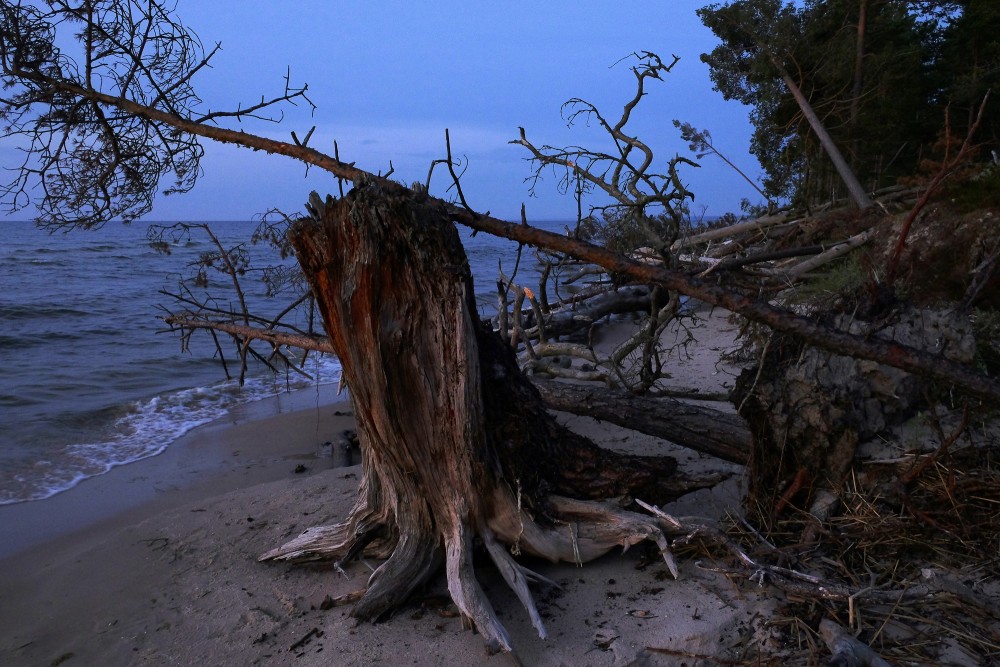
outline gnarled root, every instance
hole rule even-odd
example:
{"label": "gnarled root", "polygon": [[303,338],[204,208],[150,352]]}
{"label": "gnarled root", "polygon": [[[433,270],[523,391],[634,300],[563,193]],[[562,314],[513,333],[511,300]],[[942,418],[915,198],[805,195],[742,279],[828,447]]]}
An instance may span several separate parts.
{"label": "gnarled root", "polygon": [[499,651],[512,652],[512,645],[510,636],[497,617],[492,605],[479,584],[474,571],[472,557],[472,537],[468,532],[464,522],[459,522],[454,533],[446,543],[446,568],[449,593],[462,614],[463,624],[467,623],[478,630],[485,640],[488,652],[495,653]]}
{"label": "gnarled root", "polygon": [[[528,584],[558,585],[518,563],[511,552],[532,554],[556,562],[567,562],[581,565],[619,546],[624,550],[647,539],[656,542],[674,578],[678,576],[677,566],[671,554],[661,519],[639,515],[607,503],[550,496],[545,506],[551,525],[542,525],[531,518],[505,490],[495,491],[493,516],[475,524],[464,511],[448,527],[437,523],[437,530],[426,530],[428,524],[413,517],[395,517],[403,520],[390,530],[385,524],[375,529],[370,522],[375,514],[366,503],[359,503],[348,520],[338,525],[310,529],[288,543],[263,555],[260,559],[294,561],[337,558],[339,564],[360,554],[371,535],[396,533],[391,554],[371,575],[366,590],[351,613],[361,619],[376,619],[398,606],[445,564],[449,593],[465,620],[483,635],[488,650],[511,652],[513,643],[476,578],[472,561],[473,537],[478,536],[501,575],[523,605],[539,637],[546,639],[547,633]],[[400,525],[423,526],[423,531],[400,529]],[[379,542],[377,551],[384,551],[387,542]]]}
{"label": "gnarled root", "polygon": [[625,551],[633,545],[648,540],[657,544],[672,575],[677,578],[678,571],[662,529],[655,519],[624,510],[606,502],[577,500],[558,496],[548,496],[546,510],[555,523],[550,526],[544,526],[524,517],[522,513],[499,513],[490,519],[489,526],[502,540],[527,553],[556,562],[567,562],[581,565],[599,557],[619,546]]}
{"label": "gnarled root", "polygon": [[[384,501],[381,483],[376,475],[365,473],[362,478],[358,498],[347,519],[336,525],[311,527],[294,539],[261,555],[257,561],[308,562],[318,560],[337,559],[341,562],[347,562],[359,556],[363,552],[372,557],[382,559],[389,558],[394,551],[399,537],[395,530],[397,522],[389,504]],[[371,470],[366,460],[365,470]]]}

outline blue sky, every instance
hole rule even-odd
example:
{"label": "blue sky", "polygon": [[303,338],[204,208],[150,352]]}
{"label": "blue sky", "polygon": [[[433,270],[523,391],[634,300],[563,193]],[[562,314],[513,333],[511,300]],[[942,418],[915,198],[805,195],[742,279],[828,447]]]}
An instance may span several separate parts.
{"label": "blue sky", "polygon": [[[522,201],[531,219],[569,219],[576,213],[572,199],[556,193],[556,177],[549,175],[532,198],[524,181],[531,171],[523,147],[508,145],[522,125],[535,143],[607,145],[593,127],[568,130],[560,116],[560,104],[575,96],[592,102],[613,118],[634,91],[634,79],[626,65],[611,66],[632,51],[645,50],[682,58],[668,78],[651,87],[630,128],[651,145],[664,162],[677,153],[691,156],[671,122],[675,117],[711,131],[716,145],[753,176],[760,170],[748,152],[750,128],[746,108],[715,93],[699,54],[714,48],[715,37],[702,26],[694,12],[706,0],[637,1],[545,0],[504,2],[304,0],[277,3],[272,0],[178,0],[177,15],[209,46],[218,40],[224,47],[195,85],[209,107],[218,108],[250,103],[280,91],[288,67],[294,82],[308,82],[311,98],[319,107],[311,118],[305,107],[290,110],[281,125],[244,122],[242,129],[287,140],[292,129],[301,137],[313,125],[317,126],[309,145],[332,154],[335,138],[343,158],[371,171],[387,170],[391,159],[396,177],[407,183],[425,179],[430,161],[444,156],[444,130],[449,127],[454,153],[469,158],[463,186],[472,207],[505,218],[517,218]],[[306,179],[303,167],[291,160],[207,143],[203,178],[190,194],[159,198],[150,220],[248,219],[272,207],[297,212],[311,190],[336,191],[330,177],[314,170]],[[683,171],[684,180],[696,194],[695,208],[713,216],[738,208],[741,197],[755,198],[753,190],[717,158],[706,157],[701,168]]]}

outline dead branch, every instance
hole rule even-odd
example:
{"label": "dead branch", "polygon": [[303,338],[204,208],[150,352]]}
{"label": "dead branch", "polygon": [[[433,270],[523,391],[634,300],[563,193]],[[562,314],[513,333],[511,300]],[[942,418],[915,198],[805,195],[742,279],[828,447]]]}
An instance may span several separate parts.
{"label": "dead branch", "polygon": [[468,227],[513,240],[554,250],[597,264],[614,273],[624,275],[644,283],[656,283],[712,305],[721,307],[777,330],[796,336],[817,347],[848,356],[880,362],[919,375],[956,385],[973,395],[992,401],[1000,401],[1000,382],[960,364],[893,342],[865,338],[837,330],[785,309],[774,306],[731,289],[663,267],[648,265],[595,245],[529,226],[517,225],[484,216],[479,217],[451,206],[449,212],[453,220]]}
{"label": "dead branch", "polygon": [[[656,517],[665,534],[674,538],[671,546],[678,547],[700,541],[719,548],[727,555],[735,559],[739,570],[701,566],[706,569],[743,575],[762,586],[768,583],[788,592],[811,598],[844,602],[870,602],[894,605],[905,600],[916,600],[941,595],[951,595],[992,615],[1000,614],[995,602],[970,590],[959,582],[944,577],[940,582],[915,584],[901,588],[850,585],[830,581],[823,577],[764,562],[758,557],[753,556],[738,544],[716,524],[699,517],[675,517],[640,499],[636,499],[635,503]],[[787,554],[762,540],[754,551],[768,553],[777,560],[787,560]]]}
{"label": "dead branch", "polygon": [[718,271],[732,270],[755,264],[783,259],[819,254],[825,249],[821,246],[807,246],[798,248],[758,253],[741,257],[718,261],[698,275],[704,277]]}
{"label": "dead branch", "polygon": [[813,257],[787,268],[761,269],[767,274],[780,276],[787,279],[796,279],[808,272],[819,268],[843,256],[871,240],[872,233],[869,229],[843,241],[835,244]]}
{"label": "dead branch", "polygon": [[672,250],[677,250],[711,241],[732,237],[743,233],[763,230],[773,226],[786,223],[792,215],[790,211],[782,211],[761,218],[714,229],[694,235],[679,238],[672,246]]}
{"label": "dead branch", "polygon": [[258,340],[269,343],[273,346],[287,346],[324,353],[333,354],[334,352],[328,338],[324,336],[311,336],[264,328],[240,325],[227,321],[216,321],[179,315],[172,315],[164,318],[165,323],[172,327],[191,330],[200,329],[223,332],[239,338],[245,341]]}
{"label": "dead branch", "polygon": [[819,623],[819,632],[830,651],[832,655],[830,664],[840,667],[891,667],[889,663],[883,659],[870,647],[857,639],[841,626],[830,619],[826,618]]}
{"label": "dead branch", "polygon": [[[52,113],[66,115],[58,127],[68,131],[86,110],[95,114],[101,109],[116,109],[115,117],[137,120],[148,137],[173,138],[186,143],[170,144],[143,166],[154,171],[135,185],[136,197],[113,208],[103,205],[84,213],[66,207],[56,192],[44,192],[42,218],[55,224],[98,225],[117,214],[138,215],[145,210],[142,197],[150,197],[165,170],[179,164],[172,152],[175,148],[186,156],[201,157],[194,136],[284,155],[322,169],[340,178],[357,183],[374,181],[388,194],[401,194],[407,188],[308,147],[198,122],[199,114],[190,111],[196,100],[190,87],[174,102],[165,102],[158,94],[148,97],[148,91],[182,90],[173,86],[174,80],[189,82],[203,58],[186,54],[169,81],[145,81],[132,85],[138,76],[125,79],[131,86],[107,93],[89,84],[86,79],[51,64],[56,57],[52,16],[69,10],[68,3],[60,2],[52,15],[40,14],[36,9],[4,5],[3,26],[8,48],[0,57],[0,67],[9,92],[0,103],[9,115],[7,136],[32,136],[48,127],[50,116],[30,117],[30,108],[57,104]],[[524,225],[515,225],[433,198],[452,221],[485,232],[573,256],[644,283],[654,283],[729,310],[833,352],[884,363],[960,387],[971,394],[993,401],[1000,401],[1000,382],[965,367],[894,343],[860,338],[825,326],[731,290],[664,267],[649,266],[591,244]],[[3,192],[9,204],[16,208],[28,205],[28,180],[41,175],[27,167]],[[102,168],[99,173],[87,173],[87,183],[100,183],[101,192],[79,192],[72,197],[106,197],[108,182],[115,174]],[[197,172],[196,162],[186,162],[180,189],[193,187],[192,174]],[[55,144],[42,143],[35,154],[50,155],[48,163],[57,169]],[[180,30],[167,14],[162,33]],[[127,62],[135,62],[134,53],[118,54]],[[118,129],[104,125],[102,131]],[[115,157],[111,165],[122,164]]]}

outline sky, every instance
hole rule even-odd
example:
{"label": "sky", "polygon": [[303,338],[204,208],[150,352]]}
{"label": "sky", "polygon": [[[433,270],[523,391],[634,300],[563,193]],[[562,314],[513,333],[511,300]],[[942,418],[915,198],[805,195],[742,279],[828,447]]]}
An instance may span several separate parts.
{"label": "sky", "polygon": [[[525,148],[509,144],[522,126],[535,144],[611,146],[595,127],[567,127],[559,112],[562,103],[577,96],[594,104],[608,117],[617,118],[625,101],[635,93],[635,79],[623,58],[637,50],[681,57],[670,75],[651,86],[628,128],[653,147],[661,166],[676,154],[693,157],[671,122],[677,118],[711,131],[714,144],[747,173],[756,177],[761,169],[749,152],[748,109],[715,93],[700,54],[711,50],[717,42],[694,14],[707,0],[636,1],[548,0],[493,2],[438,0],[432,2],[356,0],[177,0],[177,16],[209,46],[221,41],[222,49],[194,82],[208,109],[230,108],[281,93],[287,71],[295,85],[307,82],[315,113],[304,106],[288,109],[281,124],[246,122],[236,128],[288,141],[293,130],[301,137],[314,125],[310,146],[331,154],[336,139],[342,158],[374,173],[394,168],[393,177],[407,183],[425,180],[431,161],[445,156],[445,129],[449,129],[454,156],[467,160],[462,187],[472,208],[516,220],[523,202],[530,220],[572,219],[576,212],[574,200],[558,192],[556,175],[547,171],[533,194],[525,180],[532,173]],[[290,213],[301,211],[310,191],[336,192],[331,176],[279,156],[271,156],[206,142],[200,182],[191,193],[158,198],[149,220],[236,220],[252,218],[274,207]],[[737,210],[743,196],[755,200],[754,190],[715,156],[680,172],[685,183],[695,194],[694,213],[712,216]],[[443,171],[431,182],[432,193],[448,197]],[[24,219],[32,214],[24,211],[12,217]]]}

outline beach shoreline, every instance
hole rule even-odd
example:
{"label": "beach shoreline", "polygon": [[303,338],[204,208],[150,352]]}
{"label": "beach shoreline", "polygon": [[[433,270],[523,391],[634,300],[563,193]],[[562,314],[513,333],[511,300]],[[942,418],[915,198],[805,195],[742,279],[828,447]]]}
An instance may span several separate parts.
{"label": "beach shoreline", "polygon": [[[331,468],[332,460],[317,457],[317,446],[355,425],[347,403],[337,403],[332,386],[245,404],[223,419],[193,430],[157,456],[120,467],[43,501],[0,507],[0,536],[9,555],[0,561],[0,664],[9,665],[285,665],[360,665],[387,664],[438,665],[511,664],[503,655],[486,657],[481,637],[463,628],[441,575],[384,623],[356,623],[345,607],[331,601],[364,588],[375,563],[353,561],[341,573],[326,563],[296,566],[258,563],[258,556],[313,526],[334,524],[346,516],[357,496],[361,467]],[[550,639],[540,640],[518,600],[491,566],[477,567],[477,577],[509,633],[524,665],[561,665],[680,664],[667,654],[651,654],[647,647],[718,655],[734,636],[748,642],[775,605],[765,592],[736,591],[723,575],[701,569],[692,559],[680,562],[681,578],[674,581],[662,560],[639,545],[623,553],[617,550],[580,568],[528,559],[527,565],[560,586],[535,592]],[[721,515],[738,505],[742,487],[741,468],[655,438],[585,417],[557,414],[569,427],[611,450],[674,456],[686,471],[729,474],[729,482],[683,497],[664,509],[676,514]],[[736,371],[719,366],[718,351],[731,345],[735,328],[719,313],[709,316],[698,340],[711,351],[682,358],[672,382],[720,392]]]}
{"label": "beach shoreline", "polygon": [[0,506],[0,565],[3,559],[41,546],[50,540],[90,532],[101,532],[101,526],[133,523],[161,511],[214,495],[288,477],[298,464],[305,465],[307,475],[332,466],[332,459],[317,458],[318,444],[355,425],[346,396],[337,397],[335,384],[281,394],[237,406],[224,417],[195,428],[168,445],[161,453],[116,467],[47,498]]}

